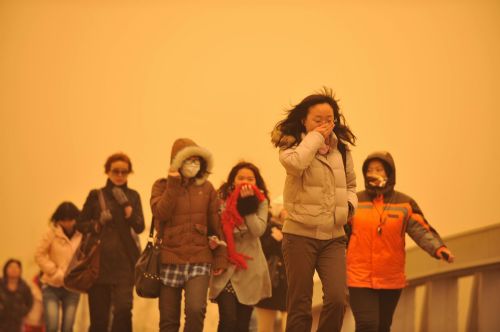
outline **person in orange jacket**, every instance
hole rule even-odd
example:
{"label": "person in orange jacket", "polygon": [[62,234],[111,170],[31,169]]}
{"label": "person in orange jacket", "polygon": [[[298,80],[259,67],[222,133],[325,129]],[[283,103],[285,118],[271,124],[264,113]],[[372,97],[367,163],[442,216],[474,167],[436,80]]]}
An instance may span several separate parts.
{"label": "person in orange jacket", "polygon": [[366,331],[390,331],[393,316],[402,290],[407,285],[404,272],[405,264],[405,232],[409,235],[418,245],[433,257],[452,263],[455,257],[444,244],[438,233],[428,224],[416,202],[410,197],[400,192],[394,190],[396,179],[396,171],[394,161],[390,153],[383,151],[373,153],[368,156],[362,166],[366,190],[357,193],[359,203],[355,214],[351,221],[352,232],[347,251],[347,281],[349,289],[350,303],[354,317],[357,332]]}

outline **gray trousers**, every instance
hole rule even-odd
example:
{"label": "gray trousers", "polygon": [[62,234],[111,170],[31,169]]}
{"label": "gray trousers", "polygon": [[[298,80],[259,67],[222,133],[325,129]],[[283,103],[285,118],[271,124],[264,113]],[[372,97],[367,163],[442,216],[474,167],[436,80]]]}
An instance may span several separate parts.
{"label": "gray trousers", "polygon": [[346,263],[345,259],[346,245],[346,240],[344,236],[330,240],[319,240],[285,233],[282,244],[282,248],[287,276],[288,289],[287,304],[288,317],[286,327],[286,332],[311,332],[312,319],[311,310],[314,272],[317,271],[322,283],[323,295],[323,305],[320,315],[317,331],[341,331],[346,305],[347,290],[346,283]]}
{"label": "gray trousers", "polygon": [[195,277],[187,281],[183,287],[176,287],[162,286],[159,299],[160,323],[160,332],[175,332],[179,331],[181,310],[182,293],[183,289],[185,293],[185,319],[184,332],[202,332],[203,329],[207,303],[207,294],[210,276],[205,275]]}

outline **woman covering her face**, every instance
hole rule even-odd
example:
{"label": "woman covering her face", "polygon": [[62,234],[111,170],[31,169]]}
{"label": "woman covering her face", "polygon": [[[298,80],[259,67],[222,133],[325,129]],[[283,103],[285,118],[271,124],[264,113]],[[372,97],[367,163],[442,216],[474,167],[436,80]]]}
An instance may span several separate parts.
{"label": "woman covering her face", "polygon": [[271,283],[266,260],[261,245],[260,238],[266,230],[269,211],[269,203],[267,189],[259,170],[255,165],[247,162],[240,162],[231,169],[226,183],[219,188],[219,196],[222,200],[221,215],[222,223],[230,264],[228,268],[223,274],[213,277],[210,288],[209,298],[218,304],[219,310],[218,332],[248,331],[253,305],[257,304],[260,300],[271,296]]}
{"label": "woman covering her face", "polygon": [[288,281],[287,320],[286,331],[310,331],[312,322],[311,307],[314,271],[317,271],[322,283],[324,295],[322,309],[319,320],[318,331],[341,331],[346,302],[345,233],[343,227],[354,211],[357,205],[356,182],[352,158],[348,146],[354,144],[355,137],[347,125],[331,92],[327,88],[322,92],[308,96],[287,112],[287,116],[275,126],[272,136],[272,142],[279,150],[279,159],[286,172],[284,191],[284,206],[288,214],[284,222],[282,246]]}
{"label": "woman covering her face", "polygon": [[163,233],[161,249],[161,273],[162,285],[159,299],[160,321],[160,331],[178,331],[180,326],[181,304],[183,290],[185,301],[185,316],[184,331],[203,332],[207,301],[207,293],[211,274],[216,275],[221,274],[227,263],[225,246],[210,246],[209,238],[214,237],[221,241],[223,237],[218,212],[218,202],[215,189],[207,179],[213,166],[211,153],[186,137],[175,141],[172,147],[170,164],[167,176],[156,181],[153,186],[150,202],[155,222],[155,229]]}

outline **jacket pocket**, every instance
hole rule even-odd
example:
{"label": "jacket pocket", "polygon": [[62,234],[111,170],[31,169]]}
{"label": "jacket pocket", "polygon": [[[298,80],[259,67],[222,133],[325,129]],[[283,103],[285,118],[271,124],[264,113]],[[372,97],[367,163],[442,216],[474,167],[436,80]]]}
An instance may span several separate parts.
{"label": "jacket pocket", "polygon": [[204,246],[208,245],[207,230],[207,226],[202,224],[194,224],[194,230],[195,230],[193,238],[193,242],[195,245]]}
{"label": "jacket pocket", "polygon": [[170,247],[177,247],[181,246],[184,242],[185,234],[185,230],[184,232],[185,226],[183,225],[175,225],[177,226],[168,227],[164,229],[164,237],[165,243],[163,243],[163,246]]}
{"label": "jacket pocket", "polygon": [[297,203],[293,205],[294,212],[297,214],[306,216],[311,217],[316,217],[322,214],[323,210],[324,210],[321,205],[313,204],[312,204]]}

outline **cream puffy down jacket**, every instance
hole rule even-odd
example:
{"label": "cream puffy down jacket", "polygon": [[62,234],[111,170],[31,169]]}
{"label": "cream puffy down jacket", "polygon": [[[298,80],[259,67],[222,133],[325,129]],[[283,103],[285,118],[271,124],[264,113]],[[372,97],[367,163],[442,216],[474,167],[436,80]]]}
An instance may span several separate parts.
{"label": "cream puffy down jacket", "polygon": [[51,225],[47,231],[43,236],[35,252],[35,260],[43,273],[41,281],[55,287],[62,287],[64,275],[73,255],[80,243],[83,235],[78,231],[69,239],[60,226],[55,226]]}
{"label": "cream puffy down jacket", "polygon": [[333,239],[344,235],[343,225],[347,222],[349,210],[348,201],[355,210],[357,206],[356,181],[351,153],[347,149],[346,156],[346,167],[344,167],[341,153],[337,148],[337,137],[332,133],[329,152],[325,155],[318,154],[318,149],[325,143],[322,135],[314,130],[303,136],[302,141],[297,145],[280,150],[279,158],[287,173],[284,189],[284,205],[288,213],[282,232],[323,240]]}

